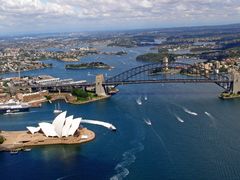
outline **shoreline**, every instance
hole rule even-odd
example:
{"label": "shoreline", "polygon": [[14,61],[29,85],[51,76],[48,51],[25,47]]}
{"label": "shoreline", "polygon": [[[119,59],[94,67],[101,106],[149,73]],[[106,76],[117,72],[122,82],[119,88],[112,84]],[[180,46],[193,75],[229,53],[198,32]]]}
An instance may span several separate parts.
{"label": "shoreline", "polygon": [[[53,93],[49,93],[49,96],[52,96],[52,99],[48,100],[49,99],[42,99],[34,100],[30,102],[25,102],[28,103],[32,106],[30,107],[34,108],[41,107],[42,105],[42,103],[46,103],[47,102],[51,103],[58,100],[64,100],[66,104],[67,103],[77,105],[85,104],[101,100],[106,99],[111,97],[111,95],[104,96],[100,96],[95,98],[84,101],[80,101],[76,100],[76,97],[72,95],[70,94],[72,93],[63,93],[59,94]],[[68,99],[67,96],[71,97],[73,97]]]}
{"label": "shoreline", "polygon": [[[25,70],[21,70],[21,72],[28,72],[40,70],[50,68],[54,68],[52,67],[40,67],[42,68],[31,69]],[[0,72],[0,76],[9,75],[9,74],[16,73],[16,74],[19,72],[14,71],[10,71],[8,72]]]}
{"label": "shoreline", "polygon": [[236,99],[240,98],[240,95],[235,95],[229,94],[231,95],[226,95],[220,94],[219,97],[220,99],[225,100]]}
{"label": "shoreline", "polygon": [[97,101],[106,99],[112,96],[109,95],[107,96],[103,96],[88,100],[84,101],[79,101],[73,102],[75,101],[71,102],[66,102],[65,100],[66,103],[75,104],[73,105],[78,105],[85,104]]}
{"label": "shoreline", "polygon": [[7,139],[3,142],[3,144],[0,144],[0,152],[3,151],[23,150],[26,148],[38,146],[51,145],[63,145],[80,144],[84,143],[89,142],[95,139],[95,133],[92,131],[86,128],[79,128],[74,136],[64,137],[59,138],[57,137],[47,137],[43,135],[45,134],[39,133],[32,134],[27,131],[1,131],[0,135]]}

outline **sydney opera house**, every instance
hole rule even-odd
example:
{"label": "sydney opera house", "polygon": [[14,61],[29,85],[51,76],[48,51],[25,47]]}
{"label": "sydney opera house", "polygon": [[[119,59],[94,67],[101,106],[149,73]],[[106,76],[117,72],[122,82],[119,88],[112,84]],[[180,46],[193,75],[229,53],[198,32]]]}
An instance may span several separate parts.
{"label": "sydney opera house", "polygon": [[60,114],[54,119],[52,123],[43,122],[39,123],[39,126],[37,127],[27,127],[27,128],[31,134],[38,133],[36,132],[41,132],[47,137],[60,137],[58,138],[64,137],[73,136],[79,127],[82,118],[77,118],[73,119],[73,116],[70,116],[66,117],[67,112],[65,111]]}

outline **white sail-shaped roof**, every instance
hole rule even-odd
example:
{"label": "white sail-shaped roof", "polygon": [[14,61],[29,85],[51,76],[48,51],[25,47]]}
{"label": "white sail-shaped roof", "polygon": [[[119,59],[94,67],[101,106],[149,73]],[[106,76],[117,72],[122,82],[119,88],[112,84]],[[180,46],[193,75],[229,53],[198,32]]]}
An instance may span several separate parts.
{"label": "white sail-shaped roof", "polygon": [[62,130],[64,125],[67,112],[65,112],[67,111],[63,112],[57,116],[54,120],[52,124],[54,127],[56,134],[57,132],[58,137],[61,137],[62,135]]}
{"label": "white sail-shaped roof", "polygon": [[69,130],[68,135],[74,135],[74,134],[79,127],[81,120],[81,118],[77,118],[73,120],[72,123],[72,124]]}
{"label": "white sail-shaped roof", "polygon": [[27,129],[33,134],[39,131],[40,131],[41,128],[39,127],[34,127],[28,126]]}
{"label": "white sail-shaped roof", "polygon": [[62,129],[62,137],[68,137],[68,133],[70,128],[72,124],[73,118],[73,116],[70,116],[65,119],[65,123]]}
{"label": "white sail-shaped roof", "polygon": [[53,124],[44,122],[40,123],[39,122],[39,127],[32,127],[30,126],[26,128],[33,134],[41,130],[44,134],[45,136],[50,137],[67,137],[71,135],[74,135],[76,131],[79,127],[82,118],[79,118],[73,119],[73,116],[66,117],[67,112],[65,111],[57,116],[52,123]]}
{"label": "white sail-shaped roof", "polygon": [[53,125],[52,124],[43,122],[44,123],[39,123],[39,125],[41,129],[45,135],[45,136],[50,137],[48,136],[53,137],[58,136],[58,135],[55,130]]}

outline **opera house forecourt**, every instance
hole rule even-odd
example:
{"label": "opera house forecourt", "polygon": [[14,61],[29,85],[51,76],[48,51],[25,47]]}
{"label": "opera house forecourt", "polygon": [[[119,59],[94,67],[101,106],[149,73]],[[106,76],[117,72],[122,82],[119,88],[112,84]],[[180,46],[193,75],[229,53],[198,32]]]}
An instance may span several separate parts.
{"label": "opera house forecourt", "polygon": [[54,119],[52,123],[42,122],[38,124],[38,127],[27,127],[28,131],[1,131],[0,134],[4,139],[4,142],[0,146],[0,151],[5,151],[20,150],[29,147],[42,145],[61,144],[78,144],[90,141],[95,138],[95,133],[92,131],[85,128],[80,125],[82,118],[75,118],[74,120],[73,115],[66,117],[67,113],[66,111],[60,114]]}

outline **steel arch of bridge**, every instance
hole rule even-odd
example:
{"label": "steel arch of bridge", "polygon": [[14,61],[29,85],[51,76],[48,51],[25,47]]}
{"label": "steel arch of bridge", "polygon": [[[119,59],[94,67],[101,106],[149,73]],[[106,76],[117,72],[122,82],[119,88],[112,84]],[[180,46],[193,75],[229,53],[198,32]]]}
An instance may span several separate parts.
{"label": "steel arch of bridge", "polygon": [[[220,74],[212,73],[208,75],[207,75],[203,73],[198,77],[192,78],[184,77],[186,78],[172,78],[152,79],[141,79],[135,78],[138,76],[143,73],[148,73],[153,70],[160,68],[164,68],[167,66],[163,63],[154,63],[150,64],[147,64],[132,68],[126,71],[107,79],[104,83],[104,85],[112,85],[117,86],[121,84],[133,84],[154,83],[215,83],[221,87],[229,91],[231,88],[232,84],[232,80],[225,74]],[[193,66],[194,65],[179,62],[175,62],[173,63],[169,63],[167,67],[170,69],[188,69],[188,68]],[[204,73],[206,69],[201,68],[203,69],[197,69]]]}

